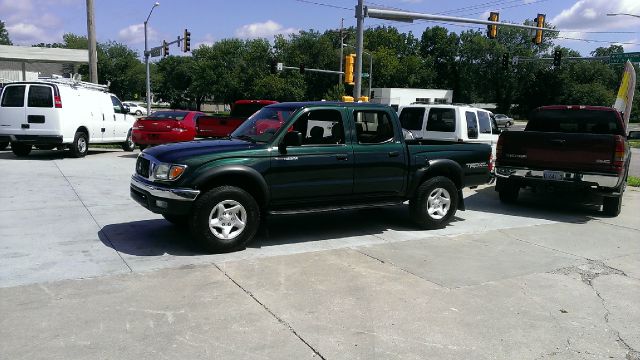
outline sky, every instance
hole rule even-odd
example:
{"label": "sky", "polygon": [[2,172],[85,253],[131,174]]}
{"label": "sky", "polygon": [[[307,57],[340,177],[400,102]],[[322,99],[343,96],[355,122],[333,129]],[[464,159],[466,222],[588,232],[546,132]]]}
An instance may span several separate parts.
{"label": "sky", "polygon": [[[355,26],[354,8],[357,0],[274,0],[268,1],[246,0],[160,0],[160,5],[155,8],[149,22],[150,47],[159,46],[163,40],[173,41],[187,28],[191,33],[192,48],[229,37],[273,39],[275,34],[288,34],[310,29],[322,31],[339,28],[342,17],[345,27]],[[621,42],[626,51],[640,51],[640,19],[628,16],[606,16],[607,13],[628,13],[640,15],[640,0],[378,0],[374,2],[365,0],[365,5],[370,7],[400,9],[408,11],[482,19],[487,19],[489,11],[499,11],[501,21],[521,23],[526,19],[532,19],[539,13],[544,13],[548,22],[563,30],[556,44],[574,49],[587,56],[596,47],[609,46],[611,42]],[[86,34],[86,0],[0,0],[0,20],[4,21],[11,39],[16,45],[61,42],[63,33]],[[144,48],[143,23],[155,1],[143,0],[95,0],[96,31],[99,42],[112,40],[124,43],[141,52]],[[421,21],[410,24],[365,18],[365,26],[392,25],[404,32],[412,32],[419,37],[426,27],[437,25],[444,26],[455,32],[467,31],[470,25],[455,26]],[[170,48],[170,53],[177,54],[180,49],[175,45]]]}

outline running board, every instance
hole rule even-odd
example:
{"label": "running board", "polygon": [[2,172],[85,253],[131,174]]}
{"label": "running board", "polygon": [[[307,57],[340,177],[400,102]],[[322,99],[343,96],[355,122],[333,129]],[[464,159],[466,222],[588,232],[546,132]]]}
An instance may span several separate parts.
{"label": "running board", "polygon": [[354,205],[334,206],[330,207],[310,208],[305,208],[285,210],[273,210],[268,212],[269,215],[285,215],[302,214],[324,212],[352,210],[393,206],[404,204],[402,202],[387,202],[385,203],[364,204]]}

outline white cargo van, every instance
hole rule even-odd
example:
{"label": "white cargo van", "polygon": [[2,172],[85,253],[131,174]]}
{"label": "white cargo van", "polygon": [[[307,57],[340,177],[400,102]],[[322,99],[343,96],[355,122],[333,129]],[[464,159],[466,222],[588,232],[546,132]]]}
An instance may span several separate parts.
{"label": "white cargo van", "polygon": [[484,143],[491,145],[494,160],[498,137],[500,132],[490,112],[485,110],[464,105],[412,104],[399,108],[399,116],[403,129],[408,130],[415,139]]}
{"label": "white cargo van", "polygon": [[15,82],[7,84],[2,90],[0,101],[0,143],[10,142],[13,153],[18,156],[27,156],[35,145],[38,149],[69,148],[73,157],[82,157],[86,155],[89,144],[107,144],[112,143],[121,144],[124,151],[133,151],[135,146],[131,138],[131,130],[135,117],[128,115],[128,110],[115,95],[109,93],[106,86],[60,78],[48,78],[30,82]]}

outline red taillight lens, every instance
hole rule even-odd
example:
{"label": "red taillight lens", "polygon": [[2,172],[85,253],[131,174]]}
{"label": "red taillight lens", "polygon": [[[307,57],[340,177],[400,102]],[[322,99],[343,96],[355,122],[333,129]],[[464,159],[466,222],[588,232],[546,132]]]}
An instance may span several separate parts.
{"label": "red taillight lens", "polygon": [[502,153],[503,141],[504,138],[501,136],[499,136],[498,141],[496,147],[496,159],[501,158]]}
{"label": "red taillight lens", "polygon": [[625,141],[623,137],[619,135],[615,135],[615,150],[613,162],[614,168],[621,175],[624,169],[625,153]]}
{"label": "red taillight lens", "polygon": [[55,108],[62,108],[61,96],[54,96],[54,102]]}

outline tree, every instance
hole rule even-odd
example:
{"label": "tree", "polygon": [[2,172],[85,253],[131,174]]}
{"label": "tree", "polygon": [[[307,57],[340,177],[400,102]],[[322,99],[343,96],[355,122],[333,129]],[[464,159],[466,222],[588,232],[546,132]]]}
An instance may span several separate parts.
{"label": "tree", "polygon": [[0,20],[0,45],[13,45],[9,37],[8,31],[6,29],[5,24],[4,22]]}
{"label": "tree", "polygon": [[595,57],[606,56],[610,56],[611,54],[620,53],[624,53],[624,49],[622,45],[617,45],[613,44],[608,47],[599,47],[594,50],[590,54]]}

